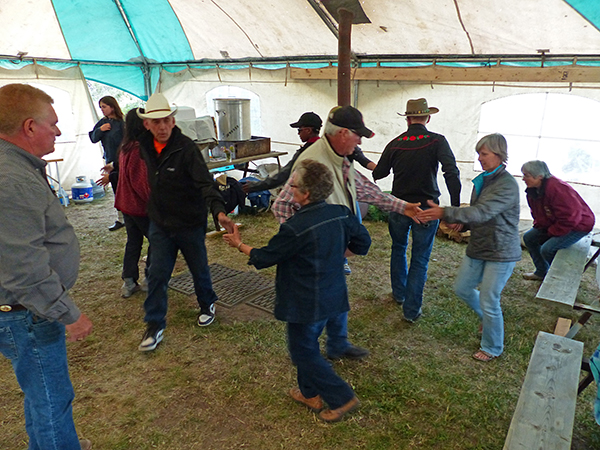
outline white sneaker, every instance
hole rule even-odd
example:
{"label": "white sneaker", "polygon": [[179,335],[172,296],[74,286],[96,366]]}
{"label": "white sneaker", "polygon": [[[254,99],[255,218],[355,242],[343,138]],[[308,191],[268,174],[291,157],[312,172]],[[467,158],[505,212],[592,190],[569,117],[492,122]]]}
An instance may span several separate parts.
{"label": "white sneaker", "polygon": [[201,309],[197,322],[198,326],[207,326],[211,324],[214,320],[215,318],[215,306],[213,302],[208,309],[203,308]]}
{"label": "white sneaker", "polygon": [[160,328],[154,324],[149,324],[145,332],[141,343],[138,348],[139,351],[150,351],[154,350],[163,339],[164,328]]}

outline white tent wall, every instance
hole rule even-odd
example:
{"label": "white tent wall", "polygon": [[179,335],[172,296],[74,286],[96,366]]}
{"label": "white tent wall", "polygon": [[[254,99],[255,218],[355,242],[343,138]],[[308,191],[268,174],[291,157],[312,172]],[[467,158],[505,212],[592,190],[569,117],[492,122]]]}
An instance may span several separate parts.
{"label": "white tent wall", "polygon": [[[53,153],[44,158],[48,160],[55,159],[64,159],[57,165],[63,187],[68,190],[75,181],[75,177],[83,175],[91,179],[97,179],[100,174],[100,170],[103,165],[102,155],[100,144],[92,144],[87,133],[94,127],[95,119],[86,83],[78,67],[57,71],[38,65],[30,65],[18,70],[9,70],[0,68],[0,86],[12,83],[21,83],[30,84],[46,91],[49,95],[53,96],[55,101],[54,105],[59,119],[58,125],[63,135],[59,137]],[[53,171],[54,167],[49,167],[49,172]]]}
{"label": "white tent wall", "polygon": [[[404,112],[407,99],[424,97],[428,99],[430,105],[440,108],[440,113],[433,116],[427,128],[446,136],[455,154],[461,174],[462,187],[461,202],[468,203],[472,188],[471,180],[480,173],[474,169],[476,158],[475,145],[477,141],[481,107],[485,102],[512,95],[537,92],[556,92],[590,98],[600,102],[600,89],[596,86],[569,87],[568,85],[539,86],[499,85],[452,85],[438,84],[363,81],[354,84],[358,108],[362,111],[366,124],[376,133],[373,139],[363,139],[361,147],[368,157],[376,162],[387,143],[406,129],[405,119],[396,113]],[[198,70],[191,69],[174,74],[162,72],[160,88],[169,100],[177,104],[195,107],[197,116],[207,114],[210,110],[205,99],[206,92],[218,86],[233,85],[252,91],[259,96],[262,122],[262,134],[272,139],[274,151],[288,151],[288,156],[281,159],[287,161],[300,144],[295,130],[288,126],[306,111],[314,111],[324,119],[331,108],[337,104],[337,83],[333,81],[310,81],[290,79],[286,77],[287,70],[263,70],[254,68],[234,71]],[[576,183],[571,183],[598,216],[600,213],[600,187]],[[524,192],[525,186],[521,178],[516,177],[521,189],[521,218],[528,219],[530,215]],[[440,170],[439,183],[442,193],[441,204],[449,205],[449,199],[443,177]],[[391,175],[377,184],[384,190],[390,190],[393,177]],[[368,171],[359,166],[359,170],[368,175]]]}

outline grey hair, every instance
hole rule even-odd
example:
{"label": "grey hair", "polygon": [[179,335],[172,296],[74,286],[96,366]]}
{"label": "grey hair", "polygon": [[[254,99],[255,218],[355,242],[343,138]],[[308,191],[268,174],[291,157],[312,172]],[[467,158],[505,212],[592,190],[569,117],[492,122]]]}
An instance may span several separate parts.
{"label": "grey hair", "polygon": [[324,131],[324,135],[334,136],[344,129],[345,128],[332,124],[328,119],[325,124]]}
{"label": "grey hair", "polygon": [[308,192],[310,203],[324,200],[330,196],[334,189],[333,180],[333,175],[330,169],[323,164],[313,160],[307,159],[300,162],[294,172],[296,176],[294,180],[297,189],[304,193]]}
{"label": "grey hair", "polygon": [[552,176],[547,165],[544,161],[536,160],[526,162],[522,167],[521,170],[522,173],[527,174],[535,178],[540,176],[544,179],[550,178]]}
{"label": "grey hair", "polygon": [[480,139],[476,145],[476,150],[478,154],[483,146],[501,158],[502,163],[506,163],[508,159],[507,146],[507,142],[504,136],[498,133],[487,135]]}

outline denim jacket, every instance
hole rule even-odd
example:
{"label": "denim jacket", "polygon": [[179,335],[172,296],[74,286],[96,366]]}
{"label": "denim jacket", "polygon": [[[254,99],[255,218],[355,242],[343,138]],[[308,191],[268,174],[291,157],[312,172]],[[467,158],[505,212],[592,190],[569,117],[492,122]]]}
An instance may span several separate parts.
{"label": "denim jacket", "polygon": [[311,323],[338,315],[349,310],[348,294],[343,267],[344,254],[347,247],[355,254],[366,255],[370,246],[371,240],[367,230],[346,206],[327,204],[324,200],[304,206],[292,217],[281,225],[279,232],[271,239],[266,247],[252,249],[248,263],[260,269],[277,264],[275,317],[280,320],[295,323]]}

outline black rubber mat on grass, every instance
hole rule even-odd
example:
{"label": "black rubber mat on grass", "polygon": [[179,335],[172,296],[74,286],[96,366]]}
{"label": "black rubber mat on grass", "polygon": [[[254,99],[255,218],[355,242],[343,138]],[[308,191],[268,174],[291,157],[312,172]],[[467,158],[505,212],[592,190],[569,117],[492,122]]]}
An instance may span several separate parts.
{"label": "black rubber mat on grass", "polygon": [[265,278],[253,272],[242,272],[232,277],[213,283],[213,287],[219,299],[218,303],[227,306],[231,307],[247,301],[268,290],[273,288],[273,281]]}
{"label": "black rubber mat on grass", "polygon": [[[173,277],[169,282],[169,287],[177,291],[189,295],[195,294],[193,280],[189,270],[181,274]],[[221,280],[235,276],[243,272],[238,270],[229,268],[216,263],[209,265],[213,285]]]}
{"label": "black rubber mat on grass", "polygon": [[[213,287],[219,299],[218,304],[228,307],[232,307],[238,304],[250,301],[248,304],[272,313],[273,311],[273,306],[269,306],[269,300],[262,298],[265,294],[268,298],[273,297],[272,303],[274,306],[274,288],[273,281],[260,276],[254,272],[245,272],[230,268],[217,264],[209,265]],[[195,294],[192,276],[189,270],[170,279],[169,287],[177,291],[189,295]],[[268,293],[273,290],[273,294]]]}
{"label": "black rubber mat on grass", "polygon": [[247,302],[247,304],[254,307],[262,310],[269,313],[273,314],[274,310],[275,302],[275,288],[273,287],[252,299]]}

